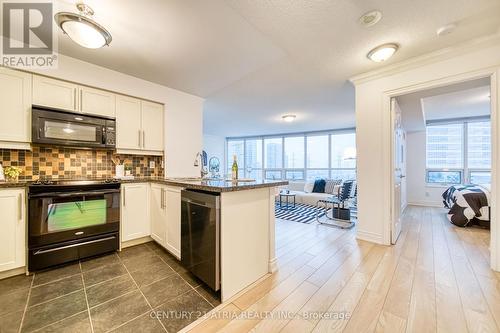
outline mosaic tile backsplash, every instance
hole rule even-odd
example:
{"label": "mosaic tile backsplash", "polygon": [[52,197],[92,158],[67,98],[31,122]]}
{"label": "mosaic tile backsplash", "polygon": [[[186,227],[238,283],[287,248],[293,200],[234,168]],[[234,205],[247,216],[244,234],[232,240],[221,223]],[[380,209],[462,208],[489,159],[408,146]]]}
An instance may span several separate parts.
{"label": "mosaic tile backsplash", "polygon": [[[4,167],[11,166],[16,166],[21,168],[22,172],[18,179],[23,180],[32,180],[52,178],[52,179],[71,178],[79,178],[90,177],[94,178],[113,177],[115,174],[115,167],[114,160],[131,167],[132,174],[137,177],[152,176],[162,177],[164,171],[162,167],[162,163],[163,157],[159,156],[125,155],[117,154],[113,151],[105,150],[88,150],[50,147],[33,147],[31,151],[22,150],[0,149],[0,162]],[[150,161],[155,161],[155,168],[149,168]]]}

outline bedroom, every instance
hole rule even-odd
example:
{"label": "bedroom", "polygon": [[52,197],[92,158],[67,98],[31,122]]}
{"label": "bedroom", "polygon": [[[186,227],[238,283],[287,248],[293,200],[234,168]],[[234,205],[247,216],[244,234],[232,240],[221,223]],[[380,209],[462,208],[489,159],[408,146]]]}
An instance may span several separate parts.
{"label": "bedroom", "polygon": [[[491,109],[490,78],[483,78],[431,89],[424,90],[396,97],[392,104],[396,118],[395,139],[395,190],[399,184],[401,207],[400,215],[409,214],[407,207],[411,207],[412,213],[435,215],[440,218],[444,217],[455,226],[466,228],[456,230],[458,235],[470,235],[484,241],[485,247],[489,245],[491,170],[491,124],[490,119]],[[394,244],[399,233],[396,231],[392,238]]]}

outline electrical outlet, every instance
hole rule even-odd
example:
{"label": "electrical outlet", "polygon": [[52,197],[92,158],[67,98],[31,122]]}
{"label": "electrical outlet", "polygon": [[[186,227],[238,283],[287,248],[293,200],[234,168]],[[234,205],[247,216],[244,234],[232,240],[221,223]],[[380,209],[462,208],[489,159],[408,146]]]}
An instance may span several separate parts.
{"label": "electrical outlet", "polygon": [[425,192],[426,197],[429,197],[430,195],[430,193],[429,192]]}
{"label": "electrical outlet", "polygon": [[155,168],[155,161],[150,161],[149,164],[150,169],[151,168]]}

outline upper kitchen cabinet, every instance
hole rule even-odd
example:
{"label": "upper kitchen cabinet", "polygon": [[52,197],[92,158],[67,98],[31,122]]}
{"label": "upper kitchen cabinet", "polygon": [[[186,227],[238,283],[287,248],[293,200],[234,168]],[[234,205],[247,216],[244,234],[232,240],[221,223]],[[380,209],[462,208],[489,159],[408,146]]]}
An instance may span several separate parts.
{"label": "upper kitchen cabinet", "polygon": [[126,149],[140,150],[142,147],[141,108],[141,102],[139,99],[118,95],[116,97],[116,149]]}
{"label": "upper kitchen cabinet", "polygon": [[115,117],[116,99],[116,95],[110,92],[83,86],[79,87],[79,96],[80,112],[101,116],[108,117]]}
{"label": "upper kitchen cabinet", "polygon": [[32,75],[28,73],[12,70],[4,67],[0,67],[0,116],[2,120],[0,123],[0,148],[19,148],[24,149],[29,148],[30,136],[31,131],[30,124],[30,113],[32,101],[31,87]]}
{"label": "upper kitchen cabinet", "polygon": [[116,148],[119,153],[159,155],[163,155],[163,105],[126,96],[116,95],[116,126],[117,137]]}
{"label": "upper kitchen cabinet", "polygon": [[142,119],[143,141],[143,149],[151,151],[162,151],[164,146],[163,141],[163,117],[164,109],[162,104],[152,103],[153,102],[141,101],[142,111]]}
{"label": "upper kitchen cabinet", "polygon": [[64,81],[37,75],[34,75],[33,84],[33,104],[53,108],[107,117],[115,117],[116,99],[115,94],[107,91],[79,85]]}
{"label": "upper kitchen cabinet", "polygon": [[43,106],[78,112],[79,111],[78,98],[78,85],[64,81],[36,75],[33,75],[33,104]]}

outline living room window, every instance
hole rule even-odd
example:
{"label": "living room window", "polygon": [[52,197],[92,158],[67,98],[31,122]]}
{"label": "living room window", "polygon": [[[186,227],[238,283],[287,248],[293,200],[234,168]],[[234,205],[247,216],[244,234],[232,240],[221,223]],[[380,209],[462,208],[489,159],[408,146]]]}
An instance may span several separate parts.
{"label": "living room window", "polygon": [[450,184],[469,183],[482,184],[491,182],[491,124],[489,119],[482,118],[456,121],[438,122],[432,123],[427,125],[426,137],[426,181],[430,184],[439,184],[446,185]]}
{"label": "living room window", "polygon": [[249,137],[239,138],[227,138],[227,169],[229,174],[232,165],[233,155],[237,155],[240,172],[240,176],[244,175],[248,178],[273,180],[277,179],[298,180],[314,180],[318,178],[327,178],[349,180],[356,178],[356,155],[355,134],[353,129],[341,130],[272,136]]}

